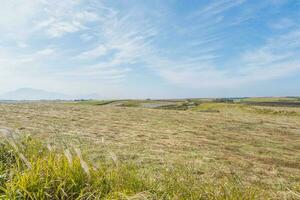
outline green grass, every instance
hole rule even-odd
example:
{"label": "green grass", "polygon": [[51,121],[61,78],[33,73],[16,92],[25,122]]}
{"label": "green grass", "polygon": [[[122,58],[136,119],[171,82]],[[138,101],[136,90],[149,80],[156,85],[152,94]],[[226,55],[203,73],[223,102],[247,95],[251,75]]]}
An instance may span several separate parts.
{"label": "green grass", "polygon": [[170,105],[163,105],[156,108],[156,109],[160,109],[173,110],[188,110],[190,106],[188,103],[183,102],[183,103],[181,102],[176,104]]}
{"label": "green grass", "polygon": [[241,99],[238,101],[242,102],[246,101],[247,102],[296,102],[300,101],[300,97],[260,97],[254,98],[256,97],[252,97],[248,98]]}
{"label": "green grass", "polygon": [[235,103],[203,103],[194,108],[190,109],[193,111],[206,112],[218,112],[226,110],[235,111],[233,110],[244,111],[262,115],[277,116],[299,116],[299,112],[298,112],[294,110],[289,110],[286,108],[277,108],[258,106],[246,105]]}
{"label": "green grass", "polygon": [[126,101],[121,104],[120,105],[120,106],[127,107],[137,107],[141,104],[140,103],[139,101],[129,100],[131,101]]}
{"label": "green grass", "polygon": [[162,171],[149,170],[149,171],[139,169],[139,167],[132,164],[126,164],[109,162],[104,160],[97,166],[89,162],[87,158],[83,158],[79,149],[65,149],[69,153],[63,153],[63,151],[58,149],[47,148],[37,141],[30,138],[26,138],[19,141],[2,142],[0,145],[0,199],[98,199],[211,199],[220,200],[231,199],[235,200],[242,199],[267,199],[266,193],[262,190],[257,188],[244,185],[237,177],[223,177],[222,181],[213,179],[209,180],[202,179],[200,175],[194,174],[189,170],[189,166],[168,168]]}
{"label": "green grass", "polygon": [[211,102],[213,103],[203,103],[199,105],[194,108],[192,108],[193,111],[206,112],[219,112],[225,109],[238,109],[242,107],[242,105],[240,105],[232,103],[215,103]]}
{"label": "green grass", "polygon": [[96,106],[103,105],[107,105],[114,102],[114,101],[97,100],[96,100],[84,100],[82,101],[71,102],[75,105],[77,104],[78,105],[98,105]]}
{"label": "green grass", "polygon": [[247,111],[259,114],[266,114],[276,116],[276,115],[287,116],[298,116],[300,115],[299,113],[295,111],[281,110],[272,109],[267,107],[250,106],[243,106],[245,107],[240,107],[242,108],[246,111]]}

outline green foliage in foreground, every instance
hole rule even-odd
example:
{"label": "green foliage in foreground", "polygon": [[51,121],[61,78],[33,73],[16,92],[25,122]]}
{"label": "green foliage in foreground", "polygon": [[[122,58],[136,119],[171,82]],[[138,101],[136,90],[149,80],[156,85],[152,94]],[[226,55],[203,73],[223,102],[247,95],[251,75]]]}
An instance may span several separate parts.
{"label": "green foliage in foreground", "polygon": [[28,138],[20,142],[12,140],[0,144],[0,199],[213,199],[218,200],[229,199],[266,199],[264,192],[248,187],[237,181],[227,179],[223,181],[203,180],[200,175],[194,174],[185,168],[174,168],[163,171],[148,171],[139,169],[135,166],[126,164],[115,164],[103,161],[100,165],[94,166],[83,159],[80,150],[75,148],[71,150],[65,149],[64,153],[49,147],[45,147],[34,140]]}

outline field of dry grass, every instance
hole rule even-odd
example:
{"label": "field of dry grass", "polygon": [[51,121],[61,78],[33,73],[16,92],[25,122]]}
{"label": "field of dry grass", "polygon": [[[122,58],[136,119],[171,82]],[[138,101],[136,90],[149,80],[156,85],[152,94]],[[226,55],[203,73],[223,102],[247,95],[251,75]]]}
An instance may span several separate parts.
{"label": "field of dry grass", "polygon": [[214,178],[221,179],[228,176],[238,178],[244,185],[254,185],[263,189],[274,198],[283,199],[298,199],[300,192],[300,108],[270,107],[254,106],[229,103],[203,103],[188,110],[156,109],[133,106],[118,106],[114,104],[107,104],[101,105],[59,102],[38,102],[28,103],[0,104],[0,129],[7,128],[19,134],[30,134],[40,139],[44,142],[56,145],[75,145],[80,146],[92,161],[96,162],[105,157],[111,157],[119,162],[134,163],[143,169],[158,170],[174,166],[192,167],[194,175],[209,179]]}

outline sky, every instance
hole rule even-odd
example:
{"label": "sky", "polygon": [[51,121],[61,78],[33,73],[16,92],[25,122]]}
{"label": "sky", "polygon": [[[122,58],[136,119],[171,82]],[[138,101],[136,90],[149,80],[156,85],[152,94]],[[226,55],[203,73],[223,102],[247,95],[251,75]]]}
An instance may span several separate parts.
{"label": "sky", "polygon": [[300,96],[300,0],[161,0],[22,0],[1,1],[0,12],[0,94],[20,88],[33,88],[73,95],[95,95],[100,98],[163,98],[210,97],[269,96]]}

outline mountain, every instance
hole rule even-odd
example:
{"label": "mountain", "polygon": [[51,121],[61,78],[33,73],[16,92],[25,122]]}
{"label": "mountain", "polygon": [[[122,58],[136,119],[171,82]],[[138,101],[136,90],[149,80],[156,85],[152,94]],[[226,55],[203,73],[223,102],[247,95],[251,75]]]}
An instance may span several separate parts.
{"label": "mountain", "polygon": [[28,88],[21,88],[14,91],[9,92],[2,95],[0,95],[0,100],[68,100],[72,99],[72,97],[59,93],[51,92],[38,89]]}

